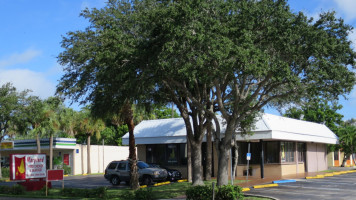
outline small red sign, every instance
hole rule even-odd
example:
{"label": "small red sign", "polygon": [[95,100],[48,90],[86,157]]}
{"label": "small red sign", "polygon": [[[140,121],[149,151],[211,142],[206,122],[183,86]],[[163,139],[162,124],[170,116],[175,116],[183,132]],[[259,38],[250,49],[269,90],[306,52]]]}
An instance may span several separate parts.
{"label": "small red sign", "polygon": [[47,181],[54,181],[63,180],[63,178],[64,170],[62,169],[60,170],[47,170]]}

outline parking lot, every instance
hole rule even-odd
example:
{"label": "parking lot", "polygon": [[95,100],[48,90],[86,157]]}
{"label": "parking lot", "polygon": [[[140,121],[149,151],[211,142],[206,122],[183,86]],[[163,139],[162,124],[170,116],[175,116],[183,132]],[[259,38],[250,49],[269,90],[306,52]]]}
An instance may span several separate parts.
{"label": "parking lot", "polygon": [[290,199],[317,200],[322,199],[326,200],[330,199],[334,200],[336,199],[340,200],[345,199],[356,199],[356,173],[349,173],[351,174],[336,175],[336,176],[321,178],[323,179],[297,179],[297,181],[293,183],[280,183],[278,187],[256,189],[252,189],[248,192],[244,194],[267,196],[282,200],[286,199]]}

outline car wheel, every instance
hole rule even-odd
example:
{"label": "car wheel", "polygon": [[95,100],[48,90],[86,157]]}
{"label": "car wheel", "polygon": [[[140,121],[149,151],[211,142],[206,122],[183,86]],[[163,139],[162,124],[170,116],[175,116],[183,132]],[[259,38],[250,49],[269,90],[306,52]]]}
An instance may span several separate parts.
{"label": "car wheel", "polygon": [[113,176],[110,181],[111,181],[112,185],[119,185],[120,184],[120,180],[118,176]]}
{"label": "car wheel", "polygon": [[145,176],[143,179],[143,184],[148,186],[151,185],[152,185],[153,181],[151,177],[149,176]]}
{"label": "car wheel", "polygon": [[126,181],[126,183],[125,181],[126,185],[130,185],[130,181]]}

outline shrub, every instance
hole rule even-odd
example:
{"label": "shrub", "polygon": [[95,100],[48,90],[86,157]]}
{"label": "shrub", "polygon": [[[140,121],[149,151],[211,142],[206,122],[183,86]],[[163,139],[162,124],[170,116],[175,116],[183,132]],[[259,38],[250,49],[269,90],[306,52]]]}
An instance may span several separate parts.
{"label": "shrub", "polygon": [[3,179],[4,178],[9,178],[10,176],[10,169],[7,167],[2,167],[1,170]]}
{"label": "shrub", "polygon": [[25,188],[23,186],[19,185],[15,185],[13,186],[0,186],[0,194],[5,194],[20,195],[25,193]]}
{"label": "shrub", "polygon": [[107,188],[105,187],[98,187],[100,188],[92,189],[83,189],[65,188],[60,191],[62,192],[60,192],[62,196],[71,197],[80,197],[91,198],[95,198],[106,199],[108,195],[107,194]]}
{"label": "shrub", "polygon": [[233,200],[231,199],[237,200],[235,199],[241,200],[245,197],[244,196],[242,192],[242,188],[238,186],[226,185],[222,186],[220,186],[217,188],[217,192],[215,196],[215,199],[218,200]]}
{"label": "shrub", "polygon": [[142,189],[142,188],[135,191],[128,191],[121,195],[121,199],[130,200],[153,200],[153,196],[152,189],[150,188],[146,188]]}
{"label": "shrub", "polygon": [[67,165],[63,165],[64,174],[67,175],[71,174],[71,167]]}
{"label": "shrub", "polygon": [[134,192],[135,194],[135,199],[138,200],[151,200],[153,199],[153,195],[152,190],[151,188],[147,188],[145,189],[139,189]]}
{"label": "shrub", "polygon": [[195,186],[187,189],[186,192],[187,200],[208,200],[212,199],[212,187],[210,186]]}

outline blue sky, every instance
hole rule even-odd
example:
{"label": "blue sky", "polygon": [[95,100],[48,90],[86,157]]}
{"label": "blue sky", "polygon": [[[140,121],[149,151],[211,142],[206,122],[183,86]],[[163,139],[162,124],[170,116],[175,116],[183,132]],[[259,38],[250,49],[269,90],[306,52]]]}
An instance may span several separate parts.
{"label": "blue sky", "polygon": [[[70,31],[82,30],[89,24],[86,20],[79,16],[81,9],[94,7],[99,8],[105,5],[106,0],[0,0],[0,85],[10,81],[18,90],[31,89],[33,95],[37,95],[44,98],[54,95],[55,89],[59,79],[63,74],[62,68],[57,62],[56,58],[61,51],[60,43],[63,35]],[[356,0],[290,0],[289,3],[292,10],[296,12],[301,11],[311,17],[317,17],[320,12],[332,10],[336,11],[338,16],[344,18],[347,23],[355,27],[356,25]],[[344,119],[355,118],[356,108],[356,89],[348,96],[348,100],[341,100],[340,102],[344,108],[339,112],[345,116]],[[356,33],[351,33],[350,38],[356,46]],[[270,110],[265,111],[271,113],[276,113],[276,111]]]}

